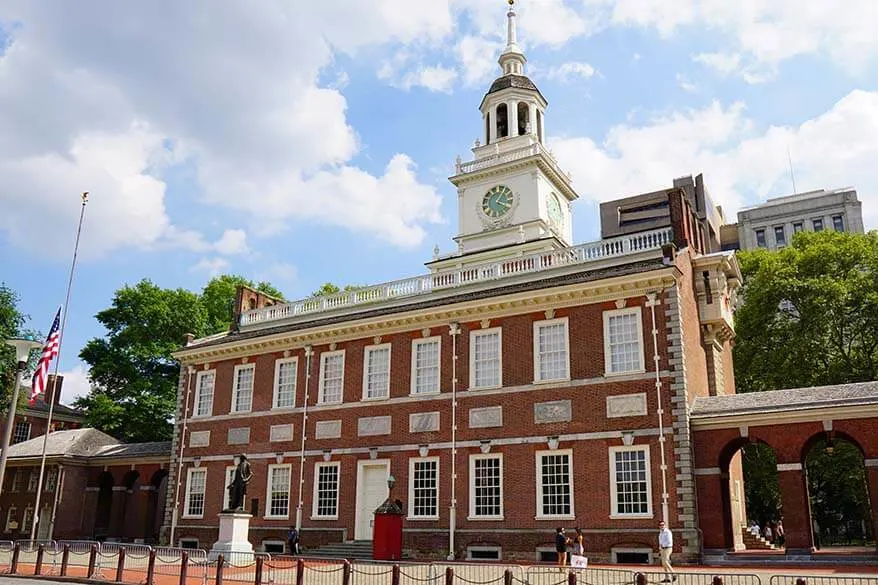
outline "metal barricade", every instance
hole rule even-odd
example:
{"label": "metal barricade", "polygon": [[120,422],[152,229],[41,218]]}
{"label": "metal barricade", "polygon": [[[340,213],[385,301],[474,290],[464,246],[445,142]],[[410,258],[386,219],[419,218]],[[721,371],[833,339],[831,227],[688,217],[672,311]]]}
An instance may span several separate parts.
{"label": "metal barricade", "polygon": [[67,576],[76,577],[89,578],[88,569],[92,546],[96,546],[100,547],[100,543],[94,541],[64,540],[57,541],[57,543],[63,553],[65,545],[69,547],[67,570]]}
{"label": "metal barricade", "polygon": [[768,585],[878,585],[878,575],[851,576],[797,575],[772,575]]}
{"label": "metal barricade", "polygon": [[12,540],[0,541],[0,574],[9,572],[11,565],[12,555],[15,544]]}
{"label": "metal barricade", "polygon": [[[727,572],[683,572],[675,571],[674,576],[676,578],[675,585],[714,585],[715,581],[714,577],[719,576],[723,585],[761,585],[761,580],[759,576],[754,574],[743,574]],[[670,577],[660,570],[652,570],[648,571],[640,571],[646,576],[646,585],[660,585],[671,582]]]}
{"label": "metal barricade", "polygon": [[553,585],[557,583],[567,583],[571,572],[575,574],[577,585],[635,585],[635,572],[627,570],[591,567],[585,568],[560,567],[548,565],[535,565],[527,568],[527,581],[532,585]]}
{"label": "metal barricade", "polygon": [[271,555],[267,553],[253,553],[231,552],[223,554],[224,562],[223,581],[231,583],[248,583],[257,585],[257,573],[261,573],[259,583],[270,583],[269,575],[265,571],[266,560],[270,565]]}
{"label": "metal barricade", "polygon": [[[49,553],[48,559],[51,559],[57,545],[55,541],[51,540],[19,540],[14,542],[19,548],[19,566],[18,573],[33,574],[38,557],[41,556],[40,561],[44,566],[47,558],[46,553]],[[43,548],[43,554],[39,556],[39,552],[41,545]]]}
{"label": "metal barricade", "polygon": [[[284,585],[295,585],[299,583],[310,585],[342,585],[346,565],[350,567],[349,563],[343,559],[296,557],[297,563],[295,569],[290,569],[285,557],[274,557],[268,561],[271,568],[270,575],[273,583]],[[284,559],[282,563],[278,563],[279,559]],[[300,570],[301,576],[297,575]]]}
{"label": "metal barricade", "polygon": [[208,571],[210,564],[207,551],[200,549],[185,549],[173,547],[155,547],[154,576],[159,577],[171,576],[179,578],[185,552],[187,577],[190,582],[196,581],[205,585],[208,583]]}
{"label": "metal barricade", "polygon": [[391,585],[394,581],[394,571],[398,571],[398,584],[403,585],[444,585],[444,573],[440,574],[438,569],[430,563],[395,561],[355,560],[351,562],[351,585]]}
{"label": "metal barricade", "polygon": [[430,564],[434,567],[434,572],[444,578],[447,568],[451,567],[454,575],[454,584],[460,583],[468,585],[503,585],[507,569],[511,571],[513,578],[525,583],[526,571],[520,565],[505,565],[488,562],[481,563],[475,562],[455,562],[451,563],[435,562]]}

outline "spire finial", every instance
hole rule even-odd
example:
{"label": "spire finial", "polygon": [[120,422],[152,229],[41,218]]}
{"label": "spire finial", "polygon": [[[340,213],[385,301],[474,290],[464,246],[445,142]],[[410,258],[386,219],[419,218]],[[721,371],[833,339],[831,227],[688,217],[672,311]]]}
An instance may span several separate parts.
{"label": "spire finial", "polygon": [[509,10],[507,14],[508,21],[507,38],[507,47],[511,47],[517,45],[516,24],[516,14],[514,8],[515,0],[508,0]]}
{"label": "spire finial", "polygon": [[524,66],[526,59],[523,52],[517,44],[516,19],[516,13],[514,9],[515,0],[507,0],[509,7],[507,14],[507,43],[506,47],[502,53],[499,62],[502,69],[503,75],[514,74],[522,75]]}

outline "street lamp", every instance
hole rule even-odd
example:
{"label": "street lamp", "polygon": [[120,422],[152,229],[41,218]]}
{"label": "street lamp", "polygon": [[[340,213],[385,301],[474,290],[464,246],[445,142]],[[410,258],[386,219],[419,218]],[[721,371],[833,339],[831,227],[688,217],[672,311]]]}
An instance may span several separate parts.
{"label": "street lamp", "polygon": [[0,455],[0,494],[3,490],[8,453],[12,435],[21,381],[21,376],[26,368],[28,359],[31,351],[40,347],[42,343],[26,338],[10,338],[5,343],[15,348],[17,365],[13,392],[8,410],[7,420],[4,430]]}
{"label": "street lamp", "polygon": [[387,480],[388,490],[388,498],[395,484],[395,478],[392,474],[390,475],[389,475]]}

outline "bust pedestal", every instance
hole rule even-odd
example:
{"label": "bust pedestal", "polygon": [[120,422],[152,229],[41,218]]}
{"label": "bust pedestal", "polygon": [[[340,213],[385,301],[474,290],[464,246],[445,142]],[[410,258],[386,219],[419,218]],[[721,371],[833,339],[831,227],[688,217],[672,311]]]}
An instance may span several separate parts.
{"label": "bust pedestal", "polygon": [[243,512],[224,512],[219,514],[219,534],[218,541],[213,545],[209,557],[214,560],[219,554],[223,554],[225,558],[231,560],[238,554],[253,557],[253,548],[248,539],[251,515]]}

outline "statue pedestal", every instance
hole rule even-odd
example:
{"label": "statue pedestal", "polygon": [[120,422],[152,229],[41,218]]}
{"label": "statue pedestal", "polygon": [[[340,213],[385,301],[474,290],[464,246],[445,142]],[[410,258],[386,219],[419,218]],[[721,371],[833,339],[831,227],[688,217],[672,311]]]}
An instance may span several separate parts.
{"label": "statue pedestal", "polygon": [[252,515],[241,512],[224,512],[219,514],[219,535],[218,540],[213,546],[208,557],[215,559],[220,553],[228,560],[234,560],[236,556],[252,559],[254,549],[248,539],[249,533],[249,523]]}

